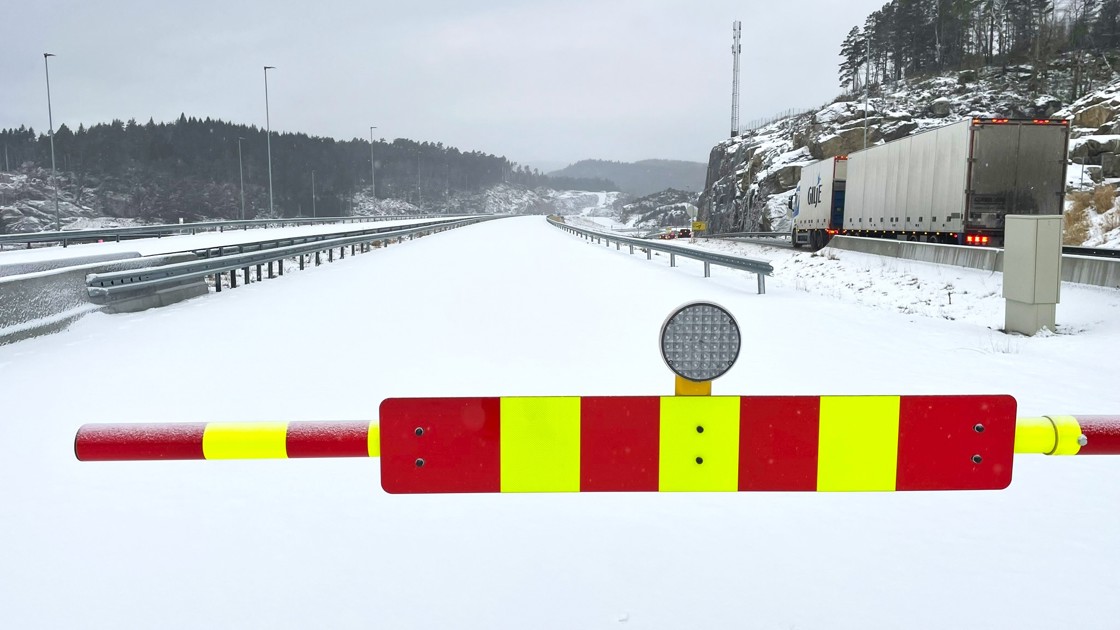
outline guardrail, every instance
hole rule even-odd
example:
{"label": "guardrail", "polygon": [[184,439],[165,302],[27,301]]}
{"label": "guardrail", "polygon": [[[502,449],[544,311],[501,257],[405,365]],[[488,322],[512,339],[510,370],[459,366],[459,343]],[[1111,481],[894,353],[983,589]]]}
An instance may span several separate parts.
{"label": "guardrail", "polygon": [[1067,246],[1062,246],[1062,253],[1065,255],[1071,255],[1110,258],[1120,258],[1120,249],[1098,248]]}
{"label": "guardrail", "polygon": [[434,221],[423,219],[417,219],[427,223],[414,223],[383,227],[371,227],[363,229],[354,229],[324,233],[257,240],[209,247],[192,247],[186,248],[180,251],[193,253],[200,258],[210,258],[232,254],[244,253],[345,237],[375,234],[415,227],[435,226],[454,221],[453,219]]}
{"label": "guardrail", "polygon": [[703,235],[707,238],[790,238],[791,232],[724,232],[726,233],[711,234]]}
{"label": "guardrail", "polygon": [[636,247],[647,253],[647,259],[652,259],[652,251],[668,253],[670,257],[670,266],[676,266],[676,256],[698,260],[704,262],[704,277],[710,277],[710,268],[711,264],[747,271],[755,274],[757,278],[758,294],[765,294],[765,276],[773,274],[773,268],[768,262],[710,252],[660,243],[661,242],[628,237],[610,233],[575,227],[548,217],[549,223],[556,227],[591,240],[609,245],[614,242],[619,250],[622,244],[627,244],[632,255]]}
{"label": "guardrail", "polygon": [[[1062,252],[1068,256],[1090,256],[1096,258],[1120,258],[1120,249],[1072,247],[1074,245],[1062,245]],[[790,238],[790,232],[722,232],[718,234],[708,234],[708,239],[732,239],[736,238],[753,239],[762,239],[766,238],[785,239]],[[960,247],[974,248],[974,245],[955,245]],[[899,240],[901,239],[884,239],[886,241]]]}
{"label": "guardrail", "polygon": [[61,242],[64,248],[71,243],[88,241],[109,240],[119,241],[123,238],[138,238],[157,237],[186,234],[194,234],[205,231],[223,231],[256,227],[304,225],[313,225],[335,223],[355,223],[410,219],[439,218],[452,218],[445,215],[397,215],[346,217],[339,217],[218,221],[98,229],[88,230],[70,230],[0,235],[0,245],[9,244],[25,244],[30,248],[32,244],[41,243]]}
{"label": "guardrail", "polygon": [[[176,286],[189,281],[214,276],[216,291],[221,292],[221,274],[230,272],[230,288],[237,287],[237,271],[242,270],[245,285],[251,281],[251,268],[256,267],[258,281],[263,280],[263,268],[267,263],[269,279],[275,277],[274,263],[289,258],[299,257],[300,270],[305,269],[305,255],[310,260],[312,256],[316,266],[322,263],[322,253],[326,252],[328,262],[333,262],[335,249],[339,250],[340,259],[345,258],[347,246],[355,255],[359,245],[365,253],[375,243],[428,232],[436,232],[499,218],[499,216],[466,219],[382,232],[345,237],[245,253],[235,254],[155,267],[108,273],[90,274],[87,278],[87,290],[90,297],[105,302],[130,298],[137,294]],[[283,276],[283,263],[279,267],[279,275]]]}

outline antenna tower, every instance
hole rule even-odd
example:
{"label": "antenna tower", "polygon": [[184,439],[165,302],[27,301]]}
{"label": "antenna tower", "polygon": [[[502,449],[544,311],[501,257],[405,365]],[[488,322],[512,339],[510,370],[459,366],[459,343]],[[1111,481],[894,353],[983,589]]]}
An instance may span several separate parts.
{"label": "antenna tower", "polygon": [[739,136],[739,76],[741,47],[740,43],[741,27],[741,22],[736,20],[733,24],[733,44],[732,48],[733,58],[733,80],[732,101],[731,138]]}

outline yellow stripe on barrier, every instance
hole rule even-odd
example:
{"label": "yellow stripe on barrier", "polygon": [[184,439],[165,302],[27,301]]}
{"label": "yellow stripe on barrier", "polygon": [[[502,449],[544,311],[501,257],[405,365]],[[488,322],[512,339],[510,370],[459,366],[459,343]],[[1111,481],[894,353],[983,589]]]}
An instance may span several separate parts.
{"label": "yellow stripe on barrier", "polygon": [[900,398],[896,396],[849,396],[837,397],[823,396],[820,405],[819,442],[817,484],[817,491],[894,491],[896,483]]}
{"label": "yellow stripe on barrier", "polygon": [[232,423],[210,423],[206,425],[203,435],[203,454],[206,459],[268,459],[287,458],[286,442],[287,432],[287,422],[251,423]]}
{"label": "yellow stripe on barrier", "polygon": [[714,397],[690,396],[686,397],[661,397],[660,409],[659,491],[738,491],[740,397]]}
{"label": "yellow stripe on barrier", "polygon": [[500,488],[502,492],[578,492],[580,488],[580,397],[501,397],[500,402]]}
{"label": "yellow stripe on barrier", "polygon": [[375,423],[370,423],[367,439],[368,439],[368,451],[369,457],[373,458],[380,457],[380,439],[379,426]]}
{"label": "yellow stripe on barrier", "polygon": [[1031,418],[1019,418],[1016,423],[1014,451],[1018,454],[1026,454],[1030,453],[1047,454],[1055,450],[1056,442],[1056,433],[1054,424],[1047,417],[1033,417]]}
{"label": "yellow stripe on barrier", "polygon": [[1080,425],[1076,418],[1072,416],[1048,416],[1056,428],[1057,439],[1057,443],[1053,451],[1047,454],[1056,455],[1076,455],[1080,449],[1080,445],[1079,440],[1082,434]]}

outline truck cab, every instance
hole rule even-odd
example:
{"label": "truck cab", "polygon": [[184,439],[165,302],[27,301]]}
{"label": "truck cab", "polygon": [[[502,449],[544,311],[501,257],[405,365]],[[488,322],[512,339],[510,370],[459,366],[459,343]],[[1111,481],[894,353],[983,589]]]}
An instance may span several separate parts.
{"label": "truck cab", "polygon": [[794,248],[807,245],[815,250],[824,247],[831,235],[842,229],[844,220],[845,193],[847,174],[847,156],[837,156],[810,164],[802,168],[801,177],[792,201],[793,224],[791,238]]}

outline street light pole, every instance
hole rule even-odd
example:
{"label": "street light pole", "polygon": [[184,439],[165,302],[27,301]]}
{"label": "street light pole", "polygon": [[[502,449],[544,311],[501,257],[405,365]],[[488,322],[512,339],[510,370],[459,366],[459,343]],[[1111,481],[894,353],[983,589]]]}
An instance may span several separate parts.
{"label": "street light pole", "polygon": [[267,70],[276,68],[271,66],[264,66],[264,74],[266,105],[266,139],[268,155],[269,189],[269,204],[270,216],[274,216],[273,197],[273,185],[270,140],[271,135],[270,128],[270,121],[268,95],[268,78]]}
{"label": "street light pole", "polygon": [[375,172],[374,149],[374,145],[373,130],[377,128],[376,126],[371,126],[370,131],[371,166],[371,192],[373,204],[376,205],[376,187]]}
{"label": "street light pole", "polygon": [[317,218],[316,201],[315,173],[313,169],[311,178],[312,188],[313,216],[313,218]]}
{"label": "street light pole", "polygon": [[242,137],[238,137],[239,170],[240,176],[241,213],[241,220],[245,220],[246,217],[245,212],[244,179],[243,172],[242,149],[241,142],[245,139]]}
{"label": "street light pole", "polygon": [[51,177],[54,190],[54,199],[56,226],[56,231],[61,231],[58,195],[53,128],[53,115],[51,105],[49,75],[49,67],[48,58],[56,55],[50,53],[43,53],[44,60],[48,101],[49,133],[51,151],[52,173]]}

